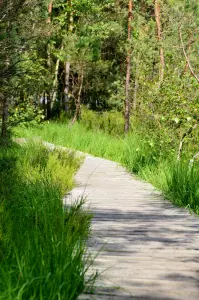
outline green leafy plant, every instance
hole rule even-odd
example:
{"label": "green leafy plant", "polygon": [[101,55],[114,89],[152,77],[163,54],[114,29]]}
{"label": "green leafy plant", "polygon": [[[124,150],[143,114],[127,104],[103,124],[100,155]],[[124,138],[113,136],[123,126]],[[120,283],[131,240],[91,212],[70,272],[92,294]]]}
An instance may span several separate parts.
{"label": "green leafy plant", "polygon": [[20,126],[27,126],[39,124],[45,118],[43,110],[38,107],[33,103],[29,100],[27,100],[22,102],[18,105],[13,107],[10,112],[10,116],[9,121],[10,121],[10,125],[13,126],[17,124],[20,124]]}

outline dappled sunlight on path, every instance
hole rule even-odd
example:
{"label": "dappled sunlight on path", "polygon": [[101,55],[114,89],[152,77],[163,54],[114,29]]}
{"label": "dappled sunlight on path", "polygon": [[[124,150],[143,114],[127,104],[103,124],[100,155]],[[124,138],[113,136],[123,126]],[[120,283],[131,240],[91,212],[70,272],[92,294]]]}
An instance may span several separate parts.
{"label": "dappled sunlight on path", "polygon": [[94,254],[100,252],[93,267],[99,271],[100,275],[95,285],[94,295],[82,295],[81,299],[102,299],[107,300],[111,299],[120,300],[136,299],[161,300],[192,300],[199,299],[199,217],[190,215],[188,211],[175,207],[169,202],[164,200],[162,196],[149,184],[139,181],[126,172],[124,168],[111,161],[87,155],[83,165],[75,177],[79,185],[74,189],[65,201],[72,201],[78,197],[83,196],[87,198],[86,206],[90,207],[94,215],[92,230],[93,234],[88,246]]}

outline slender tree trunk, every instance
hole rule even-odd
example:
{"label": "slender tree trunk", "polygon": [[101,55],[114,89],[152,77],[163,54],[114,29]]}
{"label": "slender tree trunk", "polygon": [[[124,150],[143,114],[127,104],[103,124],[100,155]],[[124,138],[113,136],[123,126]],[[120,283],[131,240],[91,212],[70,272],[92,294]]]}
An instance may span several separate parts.
{"label": "slender tree trunk", "polygon": [[2,118],[2,122],[1,137],[4,139],[6,139],[7,135],[7,131],[8,119],[8,100],[6,95],[5,98],[3,100]]}
{"label": "slender tree trunk", "polygon": [[195,78],[198,83],[199,83],[199,78],[192,67],[190,60],[190,59],[189,55],[187,55],[184,44],[182,34],[180,26],[179,29],[179,35],[182,48],[186,61],[188,65],[188,67],[192,76]]}
{"label": "slender tree trunk", "polygon": [[133,108],[134,112],[136,112],[137,106],[137,98],[138,82],[138,78],[139,68],[138,70],[139,66],[139,53],[136,60],[135,73],[134,87],[133,98]]}
{"label": "slender tree trunk", "polygon": [[47,110],[47,96],[45,91],[43,94],[43,103],[42,104],[44,112],[45,119],[47,119],[48,115]]}
{"label": "slender tree trunk", "polygon": [[51,106],[51,98],[49,93],[48,92],[46,93],[47,97],[46,112],[46,117],[48,121],[50,119],[52,115]]}
{"label": "slender tree trunk", "polygon": [[[51,0],[48,6],[48,15],[47,24],[50,24],[51,22],[51,17],[53,5],[53,0]],[[51,60],[50,49],[51,51],[50,46],[50,45],[48,42],[47,49],[47,64],[49,68],[50,70],[51,68]],[[51,33],[50,35],[50,31],[49,30],[48,36],[50,37]]]}
{"label": "slender tree trunk", "polygon": [[65,112],[68,112],[69,108],[68,103],[69,105],[69,87],[70,71],[70,63],[68,60],[65,64],[65,81],[64,96],[64,108]]}
{"label": "slender tree trunk", "polygon": [[161,0],[153,0],[156,2],[154,3],[155,9],[155,17],[157,29],[157,34],[160,50],[159,48],[160,57],[160,61],[159,78],[159,83],[158,87],[160,88],[163,82],[164,78],[165,64],[164,53],[163,44],[162,46],[163,41],[162,34],[161,17]]}
{"label": "slender tree trunk", "polygon": [[51,0],[48,6],[48,23],[51,23],[51,17],[53,5],[53,0]]}
{"label": "slender tree trunk", "polygon": [[[47,98],[46,111],[46,118],[49,119],[50,119],[51,115],[51,93],[48,91],[46,91]],[[51,73],[52,66],[51,59],[51,50],[50,43],[48,43],[47,48],[47,65],[50,72]],[[51,17],[53,5],[53,0],[51,0],[48,6],[48,15],[47,24],[50,24],[51,22]],[[50,39],[51,32],[50,34],[50,29],[49,27],[49,31],[48,35]]]}
{"label": "slender tree trunk", "polygon": [[[2,96],[3,103],[2,108],[2,119],[1,136],[4,139],[8,138],[7,137],[8,120],[9,114],[9,106],[8,95],[6,91]],[[6,33],[7,31],[8,41],[10,37],[10,33],[11,27],[12,25],[10,21],[8,21],[7,26]],[[5,64],[8,69],[10,65],[10,61],[11,59],[8,53],[6,56]],[[9,41],[7,46],[9,47]]]}
{"label": "slender tree trunk", "polygon": [[[131,70],[131,55],[132,53],[130,48],[128,51],[126,60],[127,64],[126,77],[125,94],[124,112],[125,124],[124,129],[125,133],[128,133],[130,126],[130,107],[131,109],[130,102],[130,96],[129,98],[130,92],[130,88]],[[129,0],[128,15],[128,36],[129,48],[130,46],[132,30],[132,21],[133,17],[132,14],[132,0]]]}
{"label": "slender tree trunk", "polygon": [[[188,61],[190,61],[191,47],[192,43],[194,43],[194,42],[190,37],[189,39],[188,46],[188,50],[187,55]],[[186,74],[189,68],[189,65],[187,61],[186,62],[185,67],[183,71],[182,76]]]}
{"label": "slender tree trunk", "polygon": [[56,101],[57,92],[58,76],[60,61],[60,59],[57,59],[55,68],[55,72],[53,84],[53,88],[52,101],[52,106],[53,106],[55,101]]}
{"label": "slender tree trunk", "polygon": [[137,106],[137,96],[138,84],[138,80],[137,76],[135,77],[134,86],[133,101],[133,108],[134,112],[136,112]]}
{"label": "slender tree trunk", "polygon": [[84,75],[83,65],[81,68],[81,70],[80,85],[77,99],[76,104],[76,108],[75,113],[73,118],[72,123],[73,124],[79,119],[81,110],[81,97],[83,85]]}
{"label": "slender tree trunk", "polygon": [[[52,109],[55,103],[57,96],[58,80],[58,76],[60,63],[60,59],[57,59],[55,69],[55,71],[53,85],[52,99],[51,104],[51,109]],[[60,48],[63,49],[63,47]]]}
{"label": "slender tree trunk", "polygon": [[[68,112],[69,108],[68,106],[69,98],[69,86],[70,72],[70,68],[71,64],[69,59],[68,61],[65,62],[65,80],[64,97],[64,106],[65,112]],[[73,25],[74,21],[72,9],[71,9],[71,11],[69,21],[69,25],[68,30],[69,34],[72,34],[73,30]],[[71,8],[72,8],[72,1],[70,0],[70,2],[69,3]]]}
{"label": "slender tree trunk", "polygon": [[[184,75],[187,73],[188,69],[188,63],[186,62],[183,72],[183,76]],[[188,54],[187,54],[189,61],[190,59],[190,55],[191,45],[189,42],[188,50]]]}
{"label": "slender tree trunk", "polygon": [[182,152],[183,150],[183,145],[185,138],[191,134],[193,130],[197,128],[198,126],[198,124],[195,124],[195,125],[189,128],[187,132],[184,133],[180,141],[179,147],[178,149],[177,160],[180,161]]}

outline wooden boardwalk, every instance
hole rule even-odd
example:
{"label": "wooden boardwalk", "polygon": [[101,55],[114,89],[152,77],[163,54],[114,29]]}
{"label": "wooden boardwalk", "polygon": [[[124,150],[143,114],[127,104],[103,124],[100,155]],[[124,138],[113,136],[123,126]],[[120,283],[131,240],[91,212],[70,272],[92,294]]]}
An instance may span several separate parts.
{"label": "wooden boardwalk", "polygon": [[151,185],[135,179],[116,163],[87,155],[83,164],[76,176],[78,185],[65,201],[70,201],[82,195],[87,197],[87,202],[94,214],[92,229],[93,234],[89,246],[94,254],[101,250],[95,262],[94,269],[98,269],[101,274],[97,280],[94,295],[82,295],[80,299],[88,299],[107,300],[112,299],[119,300],[138,299],[153,300],[157,299],[162,300],[170,299],[181,300],[199,300],[199,217],[191,216],[188,211],[175,207],[158,193],[154,189]]}

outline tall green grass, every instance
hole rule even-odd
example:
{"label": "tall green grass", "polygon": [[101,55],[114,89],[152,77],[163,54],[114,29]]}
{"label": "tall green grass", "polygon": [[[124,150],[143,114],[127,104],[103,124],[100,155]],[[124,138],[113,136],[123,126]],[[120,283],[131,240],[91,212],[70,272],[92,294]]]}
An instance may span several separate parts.
{"label": "tall green grass", "polygon": [[89,130],[80,124],[77,123],[72,127],[66,123],[63,124],[54,122],[50,123],[45,123],[44,125],[27,129],[19,128],[15,132],[16,135],[26,137],[41,136],[43,140],[49,141],[55,144],[60,145],[79,150],[98,156],[113,160],[123,164],[131,171],[137,173],[144,167],[149,164],[156,164],[162,154],[163,153],[157,151],[155,147],[151,141],[142,139],[140,136],[135,134],[119,138],[105,133],[99,130],[95,131],[93,130]]}
{"label": "tall green grass", "polygon": [[0,148],[0,272],[0,299],[11,300],[20,300],[75,299],[86,287],[89,280],[86,276],[86,272],[91,262],[87,259],[86,241],[89,235],[91,216],[82,209],[82,201],[63,209],[62,196],[74,186],[73,177],[81,162],[77,157],[70,153],[58,151],[50,152],[41,145],[25,145],[21,147],[13,144],[10,148]]}
{"label": "tall green grass", "polygon": [[181,163],[176,163],[173,167],[167,179],[168,188],[166,192],[167,197],[171,199],[173,203],[179,206],[184,206],[189,208],[198,214],[199,214],[199,169],[197,165],[193,166],[191,166],[187,163],[183,162]]}
{"label": "tall green grass", "polygon": [[[89,117],[90,123],[85,122],[78,123],[71,127],[69,123],[58,123],[56,122],[46,123],[41,126],[24,129],[19,128],[14,132],[18,136],[25,137],[40,136],[45,140],[60,145],[90,153],[96,156],[103,157],[121,163],[131,172],[151,183],[165,194],[174,204],[182,206],[188,206],[198,213],[198,208],[199,203],[198,196],[199,185],[197,179],[193,181],[193,173],[196,178],[199,171],[199,166],[194,165],[191,174],[187,163],[190,153],[183,155],[183,161],[179,167],[176,163],[176,152],[160,133],[156,135],[154,131],[148,130],[148,133],[142,129],[134,127],[131,133],[127,136],[123,136],[119,137],[114,134],[112,135],[108,134],[106,130],[102,131],[96,126],[97,120],[92,130],[92,124],[91,117]],[[97,114],[93,115],[97,118]],[[175,145],[177,150],[177,144]]]}

